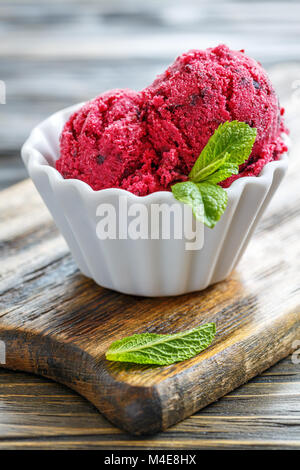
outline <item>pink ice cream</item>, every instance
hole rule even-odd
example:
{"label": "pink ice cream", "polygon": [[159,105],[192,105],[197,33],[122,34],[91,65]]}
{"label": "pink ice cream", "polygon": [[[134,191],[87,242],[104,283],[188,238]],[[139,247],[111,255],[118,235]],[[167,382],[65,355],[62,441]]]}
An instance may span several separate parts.
{"label": "pink ice cream", "polygon": [[206,143],[220,123],[234,120],[243,121],[257,129],[257,137],[249,161],[240,167],[240,172],[220,184],[227,188],[234,179],[244,176],[257,176],[267,162],[278,159],[286,149],[280,134],[285,131],[282,119],[283,110],[279,106],[278,99],[266,73],[259,63],[248,57],[243,52],[232,51],[222,45],[212,49],[191,51],[177,58],[173,64],[149,86],[140,92],[128,90],[114,90],[103,94],[86,104],[68,120],[61,135],[61,155],[56,165],[64,178],[76,178],[86,182],[95,190],[113,187],[122,188],[142,196],[160,190],[170,190],[171,185],[179,181],[184,181]]}

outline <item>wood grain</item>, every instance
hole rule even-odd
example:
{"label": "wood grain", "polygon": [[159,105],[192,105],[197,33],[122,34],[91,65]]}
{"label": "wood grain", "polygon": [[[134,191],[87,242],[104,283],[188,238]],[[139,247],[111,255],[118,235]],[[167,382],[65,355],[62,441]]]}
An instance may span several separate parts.
{"label": "wood grain", "polygon": [[292,358],[288,357],[258,377],[182,422],[161,433],[151,437],[132,437],[113,426],[88,402],[67,388],[51,381],[27,374],[0,369],[0,449],[101,449],[110,450],[121,449],[125,450],[136,449],[175,449],[175,442],[178,449],[300,449],[299,395],[300,391],[300,366],[292,363]]}
{"label": "wood grain", "polygon": [[[7,344],[7,368],[23,370],[52,378],[73,388],[92,402],[110,421],[134,434],[158,432],[185,418],[242,384],[291,352],[294,340],[300,338],[299,253],[299,193],[297,177],[299,162],[293,158],[290,175],[279,192],[276,205],[263,221],[238,270],[226,281],[199,293],[173,298],[149,299],[121,295],[101,288],[79,274],[63,240],[58,234],[31,182],[27,181],[2,192],[0,199],[0,210],[2,217],[0,224],[1,244],[1,293],[0,336]],[[218,334],[212,346],[197,357],[183,363],[162,368],[113,363],[104,360],[105,350],[112,341],[126,335],[147,331],[161,333],[180,331],[208,321],[216,321]]]}

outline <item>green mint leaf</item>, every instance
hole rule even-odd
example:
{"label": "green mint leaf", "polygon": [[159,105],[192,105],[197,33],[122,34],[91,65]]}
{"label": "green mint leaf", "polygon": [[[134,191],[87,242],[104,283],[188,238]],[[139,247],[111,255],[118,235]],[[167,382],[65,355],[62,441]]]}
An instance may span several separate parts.
{"label": "green mint leaf", "polygon": [[[248,158],[251,152],[256,136],[256,129],[243,122],[235,121],[222,123],[210,138],[194,165],[188,177],[193,181],[198,182],[204,179],[202,177],[204,173],[208,176],[221,167],[221,165],[225,163],[224,160],[228,163],[239,165],[245,162]],[[210,167],[212,171],[208,174],[208,167]],[[212,165],[216,161],[216,166]]]}
{"label": "green mint leaf", "polygon": [[189,176],[192,181],[197,183],[207,179],[206,178],[213,174],[223,166],[230,155],[229,153],[225,153],[225,155],[221,158],[212,162],[203,168],[198,170],[197,175],[196,173],[192,179],[191,176]]}
{"label": "green mint leaf", "polygon": [[181,202],[189,205],[192,207],[192,211],[196,219],[200,221],[204,222],[204,205],[201,192],[199,190],[198,185],[189,180],[185,182],[177,183],[171,187],[174,198]]}
{"label": "green mint leaf", "polygon": [[106,359],[112,361],[129,362],[141,364],[149,364],[168,365],[186,360],[195,356],[208,347],[212,342],[215,336],[216,328],[214,323],[207,323],[191,330],[174,334],[154,334],[150,333],[136,334],[132,336],[121,339],[112,343],[106,353]]}
{"label": "green mint leaf", "polygon": [[198,221],[202,222],[210,228],[214,227],[226,208],[228,200],[227,192],[221,187],[214,184],[208,183],[206,181],[201,183],[194,183],[190,181],[179,183],[172,186],[172,191],[175,198],[181,202],[189,205],[192,207],[192,211],[195,217]]}
{"label": "green mint leaf", "polygon": [[177,200],[191,206],[193,213],[197,220],[201,221],[210,228],[214,227],[226,208],[228,200],[227,192],[217,184],[234,174],[238,174],[239,170],[239,166],[247,160],[251,152],[256,136],[256,129],[243,122],[235,121],[222,123],[210,138],[193,167],[189,175],[189,181],[175,184],[171,188],[174,196]]}
{"label": "green mint leaf", "polygon": [[235,174],[238,174],[239,170],[239,166],[234,164],[226,163],[225,163],[214,173],[209,176],[205,179],[205,182],[213,184],[216,184],[222,181]]}
{"label": "green mint leaf", "polygon": [[204,207],[204,224],[208,226],[209,228],[213,228],[216,224],[225,210],[227,205],[228,200],[228,196],[226,191],[221,187],[217,185],[204,182],[201,183],[197,184],[199,191],[201,194]]}

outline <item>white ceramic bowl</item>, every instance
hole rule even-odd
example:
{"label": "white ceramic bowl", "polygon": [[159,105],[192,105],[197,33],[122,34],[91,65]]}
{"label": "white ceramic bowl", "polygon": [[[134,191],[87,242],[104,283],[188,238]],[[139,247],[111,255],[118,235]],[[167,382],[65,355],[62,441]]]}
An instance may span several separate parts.
{"label": "white ceramic bowl", "polygon": [[280,160],[267,164],[258,177],[244,177],[237,180],[228,189],[228,207],[213,230],[204,226],[204,243],[201,250],[186,251],[186,240],[120,239],[113,240],[109,239],[101,240],[97,237],[96,228],[99,220],[96,215],[96,210],[100,203],[113,203],[118,213],[118,202],[121,195],[126,197],[129,207],[137,202],[143,204],[149,209],[152,203],[182,204],[175,201],[171,192],[159,192],[143,197],[138,197],[127,191],[118,189],[92,190],[90,186],[80,180],[63,178],[55,168],[55,162],[59,155],[59,137],[64,124],[71,114],[83,104],[79,104],[56,113],[35,128],[22,148],[22,158],[34,183],[65,239],[79,268],[84,275],[94,279],[97,284],[127,294],[147,296],[160,296],[177,295],[203,289],[210,285],[226,278],[235,267],[242,255],[258,222],[287,171],[287,154],[283,155]]}

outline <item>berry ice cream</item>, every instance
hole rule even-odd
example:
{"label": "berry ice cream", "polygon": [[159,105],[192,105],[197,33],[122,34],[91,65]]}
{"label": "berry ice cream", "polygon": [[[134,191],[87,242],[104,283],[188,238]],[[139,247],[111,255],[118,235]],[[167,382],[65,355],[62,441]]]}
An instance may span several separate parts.
{"label": "berry ice cream", "polygon": [[267,162],[278,159],[286,149],[280,134],[284,131],[282,119],[283,110],[279,106],[278,99],[266,73],[259,63],[248,57],[243,52],[232,51],[222,45],[212,49],[191,51],[181,56],[149,86],[140,92],[128,90],[116,90],[105,93],[86,104],[68,120],[61,135],[61,154],[56,166],[64,178],[76,178],[86,182],[95,190],[113,187],[125,189],[141,196],[160,190],[170,190],[171,184],[186,180],[189,172],[208,140],[220,123],[235,120],[242,121],[257,129],[257,137],[249,160],[240,167],[240,172],[221,183],[225,188],[240,176],[257,176]]}

